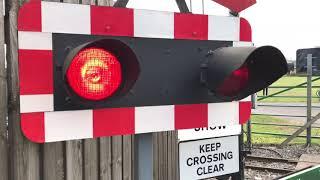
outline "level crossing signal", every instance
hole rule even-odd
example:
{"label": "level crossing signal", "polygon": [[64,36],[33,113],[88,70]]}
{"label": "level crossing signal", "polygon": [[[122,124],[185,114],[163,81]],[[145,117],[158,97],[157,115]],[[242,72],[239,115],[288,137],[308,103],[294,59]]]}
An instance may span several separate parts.
{"label": "level crossing signal", "polygon": [[251,27],[245,19],[237,17],[225,17],[164,12],[60,3],[32,1],[23,5],[19,12],[18,24],[21,128],[26,137],[35,142],[49,142],[66,140],[173,130],[204,127],[220,125],[232,125],[230,118],[223,119],[224,114],[233,114],[232,123],[241,124],[247,121],[251,113],[250,104],[239,101],[271,84],[287,72],[286,59],[276,47],[267,46],[256,48],[251,46]]}
{"label": "level crossing signal", "polygon": [[[97,106],[102,107],[140,106],[174,104],[184,104],[210,102],[219,102],[240,100],[269,86],[287,72],[286,60],[280,51],[274,47],[266,46],[258,48],[252,47],[223,47],[213,50],[207,47],[207,55],[191,50],[203,43],[194,41],[181,41],[173,42],[166,40],[157,40],[118,38],[87,37],[88,42],[77,41],[83,35],[77,35],[70,40],[64,34],[62,37],[56,36],[57,42],[57,47],[65,47],[69,44],[80,44],[64,57],[65,53],[57,51],[57,64],[61,64],[64,70],[62,74],[58,68],[54,73],[57,77],[55,78],[56,88],[65,86],[55,98],[60,104],[56,107],[61,110],[79,108],[79,102],[84,102],[83,108],[91,104],[92,109]],[[220,42],[209,42],[207,46],[214,46]],[[193,57],[188,61],[186,57]],[[166,51],[173,51],[168,54]]]}

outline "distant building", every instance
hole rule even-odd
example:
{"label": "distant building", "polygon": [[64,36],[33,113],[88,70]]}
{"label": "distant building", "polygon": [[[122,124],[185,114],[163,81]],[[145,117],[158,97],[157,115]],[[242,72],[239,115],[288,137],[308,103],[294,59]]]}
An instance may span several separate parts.
{"label": "distant building", "polygon": [[298,49],[296,53],[296,73],[303,73],[303,74],[307,73],[307,56],[308,54],[312,54],[313,57],[312,62],[312,73],[315,75],[320,75],[320,48],[310,48],[306,49]]}

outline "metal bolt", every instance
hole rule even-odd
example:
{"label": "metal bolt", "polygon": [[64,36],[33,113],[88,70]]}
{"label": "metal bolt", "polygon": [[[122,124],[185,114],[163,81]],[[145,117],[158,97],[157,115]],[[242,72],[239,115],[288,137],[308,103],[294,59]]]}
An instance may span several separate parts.
{"label": "metal bolt", "polygon": [[214,50],[213,52],[213,50],[209,50],[206,55],[206,57],[213,55]]}
{"label": "metal bolt", "polygon": [[68,95],[66,98],[65,96],[65,100],[68,104],[69,103],[71,102],[71,99]]}
{"label": "metal bolt", "polygon": [[71,47],[69,46],[68,45],[65,49],[66,54],[67,53],[71,51]]}
{"label": "metal bolt", "polygon": [[171,54],[171,50],[170,49],[166,49],[165,52],[166,56],[167,55]]}

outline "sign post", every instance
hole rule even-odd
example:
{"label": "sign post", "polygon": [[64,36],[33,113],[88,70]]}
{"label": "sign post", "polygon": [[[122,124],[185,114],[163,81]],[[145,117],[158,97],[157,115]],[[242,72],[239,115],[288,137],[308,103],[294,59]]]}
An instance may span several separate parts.
{"label": "sign post", "polygon": [[[312,54],[307,54],[307,88],[307,122],[310,122],[312,118],[312,84],[312,61],[313,59]],[[311,146],[311,127],[310,125],[307,129],[307,139],[306,144],[307,146]]]}
{"label": "sign post", "polygon": [[152,133],[147,133],[143,134],[139,134],[135,135],[134,140],[135,141],[134,145],[135,163],[135,173],[135,179],[138,180],[149,180],[153,179],[153,146]]}

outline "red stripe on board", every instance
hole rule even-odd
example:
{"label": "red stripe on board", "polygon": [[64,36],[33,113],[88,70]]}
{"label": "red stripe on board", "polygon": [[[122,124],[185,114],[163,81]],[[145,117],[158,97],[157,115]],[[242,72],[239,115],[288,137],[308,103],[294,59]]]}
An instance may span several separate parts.
{"label": "red stripe on board", "polygon": [[190,105],[175,105],[175,112],[174,110],[175,116],[175,129],[187,129],[194,128],[207,127],[208,125],[208,105],[206,104],[194,104]]}
{"label": "red stripe on board", "polygon": [[128,36],[133,37],[134,31],[134,24],[133,9],[121,8],[103,7],[95,6],[91,6],[91,34],[98,35],[103,35],[124,36]]}
{"label": "red stripe on board", "polygon": [[32,1],[28,3],[26,3],[19,9],[18,20],[18,30],[21,31],[33,31],[40,32],[42,31],[41,14],[41,1]]}
{"label": "red stripe on board", "polygon": [[174,16],[174,35],[175,39],[188,39],[203,40],[207,40],[208,38],[208,16],[204,15],[187,14],[179,13],[175,13]]}
{"label": "red stripe on board", "polygon": [[32,141],[32,142],[41,143],[45,142],[45,132],[44,117],[44,113],[42,112],[38,113],[22,113],[21,116],[21,129],[25,137]]}
{"label": "red stripe on board", "polygon": [[249,119],[251,115],[251,106],[252,106],[251,102],[246,102],[242,101],[244,102],[239,102],[239,123],[241,124],[245,124]]}
{"label": "red stripe on board", "polygon": [[19,50],[19,68],[20,90],[21,95],[44,94],[53,94],[53,70],[52,55],[52,51],[42,50]]}
{"label": "red stripe on board", "polygon": [[246,41],[251,42],[252,40],[252,33],[251,26],[247,20],[243,18],[240,18],[240,41]]}
{"label": "red stripe on board", "polygon": [[117,135],[134,134],[135,130],[135,124],[134,120],[135,116],[135,108],[111,108],[109,109],[103,109],[93,110],[93,137],[97,137],[108,136]]}

